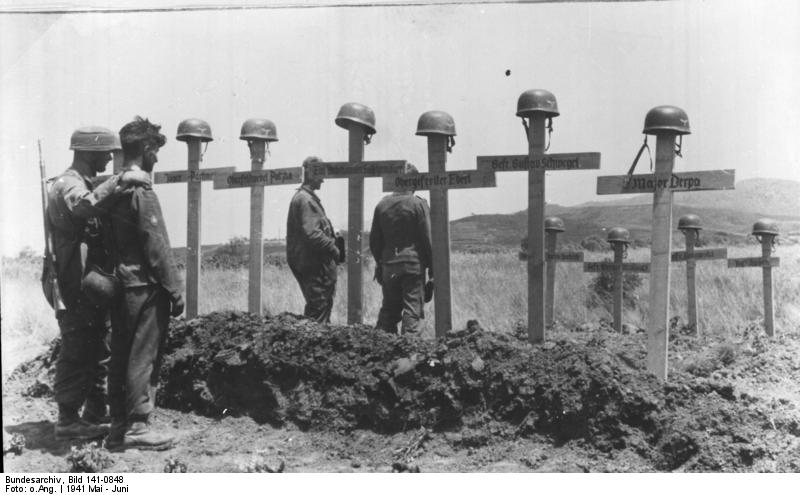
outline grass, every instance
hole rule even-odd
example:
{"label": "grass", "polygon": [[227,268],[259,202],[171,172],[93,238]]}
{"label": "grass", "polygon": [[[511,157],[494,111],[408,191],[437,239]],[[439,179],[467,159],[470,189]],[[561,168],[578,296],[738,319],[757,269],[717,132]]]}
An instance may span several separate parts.
{"label": "grass", "polygon": [[[464,329],[468,320],[477,319],[483,327],[491,331],[508,332],[527,320],[527,284],[525,263],[518,260],[516,252],[478,254],[453,253],[451,259],[453,326]],[[42,295],[39,282],[40,260],[31,256],[3,261],[1,284],[3,377],[20,362],[30,357],[59,332],[52,312]],[[698,262],[697,269],[698,318],[701,332],[728,334],[733,329],[763,321],[761,269],[755,268],[728,269],[725,260]],[[555,318],[557,324],[567,328],[611,318],[610,307],[591,307],[587,302],[592,295],[588,287],[593,275],[583,273],[580,263],[559,263],[557,269]],[[775,255],[781,258],[781,266],[774,270],[775,322],[776,332],[795,332],[800,320],[800,246],[778,247]],[[247,269],[205,269],[201,276],[200,313],[228,309],[247,310]],[[302,314],[304,302],[297,284],[287,267],[265,266],[263,276],[263,303],[265,312],[274,314],[285,311]],[[686,307],[685,263],[674,263],[671,274],[671,314],[685,321]],[[372,264],[366,264],[364,271],[364,323],[372,325],[376,320],[381,300],[380,288],[372,279]],[[624,310],[624,323],[645,329],[649,292],[648,276],[643,275],[643,283],[634,296],[638,302],[635,308]],[[347,270],[341,266],[331,322],[344,325],[347,320]],[[761,248],[753,246],[729,248],[729,257],[759,256]],[[423,335],[433,337],[434,302],[425,307],[426,316],[422,328]],[[647,261],[650,253],[646,247],[629,252],[628,261]],[[587,261],[598,261],[608,257],[608,253],[586,253]]]}

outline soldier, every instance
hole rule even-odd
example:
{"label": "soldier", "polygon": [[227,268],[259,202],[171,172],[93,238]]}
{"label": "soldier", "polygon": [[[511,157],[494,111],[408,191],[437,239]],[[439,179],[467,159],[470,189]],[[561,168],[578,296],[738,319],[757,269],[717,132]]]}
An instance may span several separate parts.
{"label": "soldier", "polygon": [[107,393],[106,382],[109,358],[108,335],[110,326],[107,307],[96,304],[89,286],[84,286],[84,277],[92,266],[108,269],[110,260],[102,243],[100,215],[104,214],[111,203],[120,197],[131,183],[150,185],[149,175],[138,172],[129,172],[114,176],[96,187],[93,180],[99,172],[103,172],[112,158],[112,151],[120,150],[119,137],[110,130],[102,127],[84,127],[76,130],[71,137],[70,149],[74,151],[73,161],[70,167],[56,179],[49,191],[45,222],[51,238],[56,264],[56,280],[62,299],[61,304],[53,300],[61,337],[61,346],[56,366],[54,393],[58,408],[58,419],[54,429],[58,440],[89,439],[102,436],[107,430]]}
{"label": "soldier", "polygon": [[[384,197],[375,208],[370,236],[370,249],[376,261],[376,279],[382,287],[383,299],[376,328],[397,334],[397,323],[402,321],[401,333],[412,333],[418,330],[420,319],[424,317],[425,270],[432,277],[431,261],[432,255],[429,206],[425,200],[415,195],[411,192],[396,192]],[[417,169],[414,165],[408,164],[407,173],[416,173]]]}
{"label": "soldier", "polygon": [[[154,403],[161,353],[168,330],[170,315],[177,316],[183,312],[184,305],[180,281],[172,260],[171,249],[158,198],[151,187],[135,187],[127,200],[118,201],[111,210],[110,242],[122,291],[118,304],[112,311],[111,366],[109,380],[109,389],[112,423],[107,442],[108,449],[119,450],[134,448],[149,450],[162,450],[173,446],[173,436],[150,430],[149,419]],[[157,152],[167,141],[159,126],[137,116],[134,120],[121,128],[120,133],[124,155],[123,168],[127,171],[141,170],[150,173],[158,160]]]}
{"label": "soldier", "polygon": [[332,309],[337,277],[337,263],[340,259],[340,249],[337,245],[337,237],[321,203],[314,191],[319,189],[323,181],[323,177],[315,177],[312,172],[311,165],[322,160],[312,156],[303,160],[304,179],[302,186],[298,189],[291,201],[288,216],[286,246],[288,264],[299,284],[306,302],[304,315],[322,323],[329,322]]}

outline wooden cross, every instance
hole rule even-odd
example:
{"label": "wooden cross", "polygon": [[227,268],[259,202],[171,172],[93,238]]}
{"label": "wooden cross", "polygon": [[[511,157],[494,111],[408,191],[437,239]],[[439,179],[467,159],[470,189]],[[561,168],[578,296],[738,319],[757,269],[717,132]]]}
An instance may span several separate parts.
{"label": "wooden cross", "polygon": [[[433,265],[435,310],[435,332],[437,338],[444,336],[452,327],[452,315],[450,269],[450,235],[448,193],[449,189],[496,187],[495,173],[485,171],[471,170],[446,171],[447,154],[450,148],[448,142],[455,134],[455,127],[452,117],[444,112],[433,111],[424,113],[420,118],[416,135],[427,136],[428,146],[428,160],[429,172],[387,176],[383,180],[383,192],[430,190],[430,205]],[[423,123],[426,119],[436,122],[445,122],[448,130],[444,132],[423,128]]]}
{"label": "wooden cross", "polygon": [[492,156],[477,156],[477,169],[481,171],[503,172],[528,171],[528,229],[527,236],[529,245],[528,268],[528,330],[529,340],[533,343],[543,342],[545,338],[545,259],[544,232],[545,196],[545,172],[596,169],[600,168],[600,153],[581,153],[545,154],[545,120],[559,115],[555,98],[548,90],[528,90],[519,97],[517,116],[530,119],[526,127],[528,142],[528,155]]}
{"label": "wooden cross", "polygon": [[[780,258],[771,256],[774,245],[774,241],[777,236],[777,225],[772,221],[764,219],[757,222],[754,226],[753,233],[760,241],[762,248],[762,255],[759,257],[728,259],[728,268],[762,267],[763,281],[764,323],[766,332],[769,337],[774,335],[773,281],[772,278],[772,268],[779,266]],[[766,232],[758,230],[760,224],[772,227]]]}
{"label": "wooden cross", "polygon": [[613,240],[613,233],[622,231],[627,239],[627,230],[623,229],[613,229],[609,234],[608,242],[612,245],[614,253],[614,258],[613,262],[589,262],[584,264],[584,272],[612,272],[614,285],[613,290],[613,326],[615,331],[621,332],[622,328],[623,284],[623,272],[627,272],[650,273],[650,263],[634,262],[623,262],[628,242],[623,240]]}
{"label": "wooden cross", "polygon": [[583,263],[585,254],[581,251],[556,251],[557,241],[557,237],[559,233],[564,231],[564,221],[557,217],[549,217],[545,219],[546,245],[546,258],[547,262],[546,271],[546,284],[545,321],[547,327],[551,327],[554,322],[555,284],[556,267],[558,262],[578,262]]}
{"label": "wooden cross", "polygon": [[[695,215],[686,215],[679,220],[679,229],[683,232],[685,240],[685,251],[672,251],[671,256],[671,262],[686,262],[687,292],[687,317],[689,327],[699,334],[699,329],[697,321],[697,302],[695,276],[696,261],[727,259],[727,248],[705,249],[695,249],[699,235],[699,218]],[[695,227],[691,222],[696,219],[697,224]]]}
{"label": "wooden cross", "polygon": [[653,219],[651,253],[647,356],[647,369],[664,382],[667,378],[667,365],[669,318],[669,298],[673,192],[734,189],[735,171],[731,170],[673,173],[677,135],[689,134],[688,118],[684,110],[671,106],[660,106],[649,111],[645,119],[644,133],[657,135],[655,173],[650,174],[597,177],[597,195],[614,194],[653,193]]}
{"label": "wooden cross", "polygon": [[341,108],[335,120],[336,124],[348,131],[348,162],[319,162],[312,165],[313,173],[326,179],[348,179],[348,225],[347,254],[346,258],[348,278],[348,307],[347,318],[348,324],[363,323],[363,270],[364,258],[362,252],[362,239],[364,227],[364,177],[380,177],[391,174],[399,174],[405,172],[406,160],[364,161],[364,147],[371,141],[371,137],[375,132],[375,114],[370,108],[358,103],[346,103]]}
{"label": "wooden cross", "polygon": [[295,167],[275,169],[263,169],[266,155],[267,142],[277,141],[277,135],[274,124],[266,119],[250,119],[243,124],[240,140],[247,140],[251,159],[251,171],[243,172],[230,172],[214,176],[214,189],[250,188],[250,225],[249,248],[248,305],[248,311],[259,316],[263,314],[262,301],[263,252],[263,230],[264,186],[298,184],[302,183],[302,167]]}

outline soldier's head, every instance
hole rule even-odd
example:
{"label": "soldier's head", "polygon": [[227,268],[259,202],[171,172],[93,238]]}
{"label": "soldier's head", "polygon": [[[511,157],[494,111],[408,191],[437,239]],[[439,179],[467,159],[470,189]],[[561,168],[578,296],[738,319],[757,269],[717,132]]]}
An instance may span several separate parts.
{"label": "soldier's head", "polygon": [[89,169],[87,171],[91,176],[104,171],[107,165],[112,159],[112,152],[120,150],[120,139],[112,130],[103,127],[92,126],[78,128],[73,132],[70,142],[70,149],[74,151],[75,163],[85,163]]}
{"label": "soldier's head", "polygon": [[152,171],[153,167],[158,160],[157,154],[159,150],[166,142],[166,137],[160,133],[161,126],[150,122],[149,120],[136,116],[134,120],[123,126],[120,130],[120,138],[122,148],[126,161],[136,160],[141,159],[141,168],[146,171]]}
{"label": "soldier's head", "polygon": [[318,190],[324,181],[323,177],[320,175],[315,175],[313,164],[322,162],[321,158],[314,156],[309,156],[302,162],[303,172],[303,185],[307,185],[313,190]]}

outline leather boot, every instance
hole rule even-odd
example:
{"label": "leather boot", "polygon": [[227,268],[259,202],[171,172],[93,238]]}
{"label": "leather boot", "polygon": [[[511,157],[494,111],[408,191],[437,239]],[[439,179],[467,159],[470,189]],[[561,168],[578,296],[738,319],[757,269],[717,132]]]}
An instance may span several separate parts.
{"label": "leather boot", "polygon": [[59,418],[54,428],[55,438],[58,440],[89,440],[99,438],[105,435],[108,431],[108,427],[99,425],[91,424],[79,418],[77,408],[74,408],[59,404]]}
{"label": "leather boot", "polygon": [[128,449],[153,450],[157,451],[171,449],[174,445],[174,436],[167,434],[153,431],[148,423],[144,421],[137,421],[130,424],[124,434],[121,443],[117,444],[113,437],[107,443],[109,450],[124,450]]}

